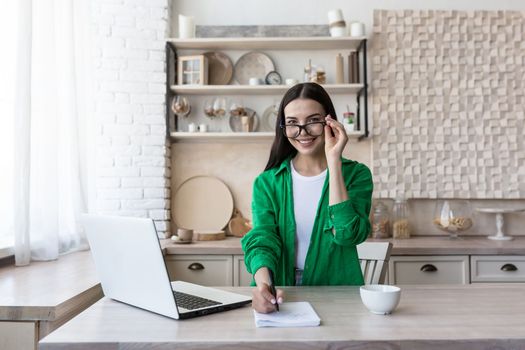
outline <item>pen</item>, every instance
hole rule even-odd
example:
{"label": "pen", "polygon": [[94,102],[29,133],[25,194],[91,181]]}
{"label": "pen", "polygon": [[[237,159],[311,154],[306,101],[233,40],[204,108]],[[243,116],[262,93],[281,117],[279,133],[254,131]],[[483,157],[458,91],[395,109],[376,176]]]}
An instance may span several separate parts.
{"label": "pen", "polygon": [[270,283],[270,290],[275,299],[276,312],[277,311],[279,311],[279,307],[277,299],[275,286],[274,283],[273,273],[271,269],[268,269],[269,273]]}

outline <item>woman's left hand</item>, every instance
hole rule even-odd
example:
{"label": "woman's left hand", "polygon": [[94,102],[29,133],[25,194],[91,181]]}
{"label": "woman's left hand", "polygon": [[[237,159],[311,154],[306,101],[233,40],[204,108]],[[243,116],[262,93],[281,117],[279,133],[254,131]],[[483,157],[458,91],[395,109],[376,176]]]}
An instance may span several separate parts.
{"label": "woman's left hand", "polygon": [[347,137],[346,131],[341,123],[336,120],[332,119],[329,114],[325,119],[326,124],[324,132],[325,136],[325,152],[327,159],[328,163],[335,162],[339,161],[342,155],[343,150],[348,140],[348,135]]}

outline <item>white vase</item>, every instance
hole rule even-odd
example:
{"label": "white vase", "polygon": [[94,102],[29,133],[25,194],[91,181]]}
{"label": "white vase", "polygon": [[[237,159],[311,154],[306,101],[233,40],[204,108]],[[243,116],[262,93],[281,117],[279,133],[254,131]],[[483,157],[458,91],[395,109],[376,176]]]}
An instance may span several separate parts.
{"label": "white vase", "polygon": [[364,23],[358,22],[354,22],[350,24],[350,36],[355,37],[360,37],[365,36],[365,30]]}
{"label": "white vase", "polygon": [[179,38],[183,39],[194,38],[195,36],[195,26],[194,17],[190,16],[179,15]]}
{"label": "white vase", "polygon": [[349,124],[346,122],[344,122],[343,125],[347,133],[350,133],[354,131],[354,125],[353,123]]}

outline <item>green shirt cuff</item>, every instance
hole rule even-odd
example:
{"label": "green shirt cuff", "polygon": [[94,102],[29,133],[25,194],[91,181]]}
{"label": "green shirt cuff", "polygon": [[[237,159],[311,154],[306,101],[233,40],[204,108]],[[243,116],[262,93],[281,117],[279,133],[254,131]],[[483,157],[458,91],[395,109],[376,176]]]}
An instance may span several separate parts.
{"label": "green shirt cuff", "polygon": [[257,257],[253,258],[250,267],[250,271],[249,271],[253,276],[261,267],[266,267],[272,270],[272,271],[276,271],[274,265],[273,260],[271,257],[267,257],[260,253]]}
{"label": "green shirt cuff", "polygon": [[347,225],[357,214],[352,205],[350,199],[344,201],[328,207],[328,221],[329,229],[335,228],[336,230],[341,229]]}

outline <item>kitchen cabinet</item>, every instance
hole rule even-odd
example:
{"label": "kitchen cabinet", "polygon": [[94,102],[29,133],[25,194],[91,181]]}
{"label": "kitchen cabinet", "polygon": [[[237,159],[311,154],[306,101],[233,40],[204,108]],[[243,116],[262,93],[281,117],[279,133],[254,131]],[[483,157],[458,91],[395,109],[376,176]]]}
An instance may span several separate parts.
{"label": "kitchen cabinet", "polygon": [[[369,136],[367,89],[367,37],[278,37],[244,38],[205,38],[183,39],[168,39],[166,43],[167,80],[166,93],[166,106],[170,106],[173,98],[180,95],[187,96],[209,96],[226,95],[237,96],[241,95],[258,97],[266,95],[282,96],[291,87],[284,85],[176,85],[177,77],[177,61],[180,55],[180,50],[202,53],[209,50],[260,51],[277,50],[315,52],[331,50],[340,50],[344,52],[357,51],[360,60],[359,75],[361,79],[359,83],[337,84],[322,84],[329,94],[342,94],[356,97],[356,124],[358,131],[348,133],[350,138],[362,139]],[[170,108],[166,108],[166,120],[168,136],[175,142],[187,142],[246,141],[250,139],[261,140],[271,140],[275,132],[205,132],[193,133],[185,132],[179,127],[177,117]]]}
{"label": "kitchen cabinet", "polygon": [[244,261],[244,255],[233,255],[234,271],[234,286],[250,286],[252,280],[252,276],[246,269]]}
{"label": "kitchen cabinet", "polygon": [[458,256],[391,256],[389,263],[389,284],[469,284],[469,258],[466,254]]}
{"label": "kitchen cabinet", "polygon": [[207,286],[233,286],[233,255],[170,255],[165,258],[169,276],[171,280],[181,280]]}
{"label": "kitchen cabinet", "polygon": [[231,255],[227,254],[221,255],[216,254],[208,255],[193,255],[179,254],[177,255],[168,255],[165,259],[169,275],[171,280],[182,280],[193,283],[209,286],[250,286],[252,276],[247,271],[244,264],[244,255]]}
{"label": "kitchen cabinet", "polygon": [[[389,264],[387,281],[391,284],[475,284],[508,282],[525,283],[525,237],[516,237],[514,241],[496,242],[488,240],[483,236],[464,237],[460,240],[451,240],[441,237],[428,237],[416,236],[406,240],[373,240],[369,241],[392,241],[393,246]],[[211,257],[224,256],[231,260],[231,270],[232,280],[222,277],[225,286],[249,286],[251,279],[244,266],[242,249],[238,238],[229,237],[222,241],[197,242],[191,245],[175,245],[169,239],[162,243],[166,253],[167,259],[177,256]],[[228,269],[222,269],[225,276]]]}
{"label": "kitchen cabinet", "polygon": [[[244,263],[244,256],[240,254],[229,255],[231,254],[218,255],[214,254],[202,255],[180,254],[176,255],[167,255],[166,260],[170,279],[182,280],[208,286],[249,286],[253,277],[246,270]],[[389,263],[388,280],[390,284],[468,284],[470,280],[469,271],[469,256],[392,256]]]}
{"label": "kitchen cabinet", "polygon": [[521,283],[525,282],[525,256],[521,255],[463,255],[441,256],[437,255],[431,256],[391,256],[389,263],[389,284],[457,284],[480,283],[491,283],[510,282]]}
{"label": "kitchen cabinet", "polygon": [[505,256],[503,255],[495,256],[474,255],[470,257],[471,271],[471,283],[486,282],[525,282],[525,256]]}
{"label": "kitchen cabinet", "polygon": [[[390,259],[387,275],[388,284],[457,284],[506,282],[525,283],[525,256],[503,255],[444,255],[400,256],[392,255]],[[209,286],[250,286],[252,276],[246,270],[244,263],[244,254],[226,254],[222,255],[214,254],[199,255],[191,254],[178,254],[176,255],[167,255],[166,262],[171,279],[176,279]]]}

